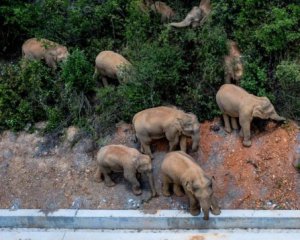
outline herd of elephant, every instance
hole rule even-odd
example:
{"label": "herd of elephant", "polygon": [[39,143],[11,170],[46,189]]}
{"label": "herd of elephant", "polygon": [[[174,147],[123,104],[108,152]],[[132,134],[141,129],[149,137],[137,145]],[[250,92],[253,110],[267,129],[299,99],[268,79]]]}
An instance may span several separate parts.
{"label": "herd of elephant", "polygon": [[[200,140],[199,122],[196,115],[185,112],[175,107],[169,106],[161,106],[143,110],[135,114],[132,121],[135,135],[141,145],[141,151],[121,145],[110,145],[102,147],[97,154],[97,170],[95,176],[97,182],[104,180],[106,187],[115,185],[110,176],[110,172],[124,172],[124,178],[131,183],[133,193],[137,195],[142,193],[137,175],[145,173],[148,178],[152,197],[157,196],[153,178],[151,161],[153,157],[150,146],[152,140],[166,137],[169,142],[169,152],[165,157],[161,165],[161,173],[163,185],[162,192],[164,196],[170,196],[171,187],[174,194],[181,196],[185,193],[189,199],[189,210],[192,215],[199,215],[201,208],[204,213],[204,219],[208,220],[210,211],[216,215],[220,214],[220,208],[212,188],[212,178],[208,177],[192,157],[186,154],[187,146],[187,137],[192,137],[192,150],[197,152]],[[240,135],[243,139],[243,146],[251,147],[250,130],[251,121],[254,117],[284,121],[285,119],[277,114],[273,106],[267,97],[260,97],[250,94],[240,87],[230,83],[232,80],[238,83],[243,74],[243,65],[241,59],[241,54],[235,41],[228,41],[229,49],[228,55],[224,57],[225,84],[221,86],[216,95],[216,101],[223,114],[226,132],[230,133],[232,129],[237,130],[241,126]],[[66,59],[69,54],[66,47],[46,39],[30,38],[22,46],[22,58],[40,60],[44,60],[48,66],[55,70],[58,62]],[[122,79],[122,68],[133,66],[130,62],[118,53],[111,51],[101,51],[96,58],[94,78],[101,76],[104,88],[108,85],[108,79]],[[210,0],[201,0],[199,7],[194,7],[184,20],[179,23],[169,23],[175,27],[200,26],[211,11]],[[173,10],[163,2],[154,2],[147,0],[140,9],[150,9],[162,15],[162,21],[168,20],[175,15]],[[179,144],[181,151],[176,151]]]}

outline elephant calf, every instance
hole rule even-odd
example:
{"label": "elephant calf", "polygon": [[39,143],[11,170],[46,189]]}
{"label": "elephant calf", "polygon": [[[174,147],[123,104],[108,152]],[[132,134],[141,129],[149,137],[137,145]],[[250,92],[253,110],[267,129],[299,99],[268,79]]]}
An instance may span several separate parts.
{"label": "elephant calf", "polygon": [[170,107],[160,106],[161,107],[150,108],[137,113],[133,118],[133,126],[137,137],[141,143],[141,151],[153,157],[150,148],[150,144],[153,139],[160,139],[166,137],[169,142],[169,151],[175,150],[175,149],[180,141],[180,148],[182,151],[186,151],[186,136],[192,137],[193,143],[192,148],[195,152],[198,148],[200,139],[199,124],[197,117],[191,113],[187,113],[174,107]]}
{"label": "elephant calf", "polygon": [[102,78],[102,82],[104,87],[108,86],[107,78],[116,79],[120,82],[121,82],[122,74],[122,68],[127,66],[131,66],[131,63],[127,60],[121,55],[112,51],[101,51],[97,56],[95,62],[95,67],[94,78],[97,78],[100,74]]}
{"label": "elephant calf", "polygon": [[22,46],[22,52],[23,58],[27,59],[40,60],[45,60],[46,64],[50,67],[55,70],[57,67],[57,63],[66,59],[69,55],[68,51],[66,47],[46,39],[42,39],[32,38],[24,42]]}
{"label": "elephant calf", "polygon": [[209,220],[209,213],[210,209],[214,215],[219,215],[221,212],[216,198],[214,195],[212,187],[212,181],[209,177],[205,175],[204,171],[198,166],[190,156],[185,153],[181,151],[175,151],[167,154],[164,159],[161,166],[162,179],[163,183],[163,196],[171,196],[170,187],[172,187],[174,193],[178,196],[183,196],[184,194],[181,189],[182,187],[189,199],[189,207],[191,215],[198,215],[202,209],[204,213],[204,220]]}
{"label": "elephant calf", "polygon": [[231,80],[233,80],[237,83],[239,82],[243,75],[244,71],[241,55],[240,51],[239,51],[237,43],[233,41],[228,41],[229,49],[229,54],[224,57],[225,77],[225,83],[231,83]]}
{"label": "elephant calf", "polygon": [[270,119],[278,121],[285,121],[285,119],[277,114],[273,106],[267,97],[258,97],[254,95],[250,94],[240,87],[232,84],[223,84],[216,94],[216,100],[219,107],[223,114],[224,121],[225,125],[225,131],[229,133],[231,132],[231,128],[229,118],[231,118],[231,124],[233,129],[238,129],[238,126],[236,118],[239,118],[239,122],[241,127],[240,135],[244,137],[243,144],[244,146],[249,147],[251,146],[250,133],[250,127],[252,119],[255,117],[263,119]]}
{"label": "elephant calf", "polygon": [[109,175],[112,172],[124,172],[124,178],[130,182],[132,186],[132,190],[135,195],[139,195],[142,193],[139,182],[136,177],[136,173],[146,174],[148,178],[153,198],[157,195],[155,188],[154,181],[152,173],[152,166],[150,157],[139,152],[136,149],[127,147],[122,145],[109,145],[103,147],[98,151],[97,156],[97,169],[95,175],[95,181],[100,182],[102,181],[102,174],[104,178],[105,185],[110,187],[115,185]]}

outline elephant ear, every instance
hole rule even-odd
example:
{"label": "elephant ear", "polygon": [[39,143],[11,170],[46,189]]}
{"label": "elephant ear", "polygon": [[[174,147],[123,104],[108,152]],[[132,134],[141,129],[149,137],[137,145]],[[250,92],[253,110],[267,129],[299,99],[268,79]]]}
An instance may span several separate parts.
{"label": "elephant ear", "polygon": [[268,111],[271,105],[271,103],[268,98],[264,97],[262,97],[260,102],[258,104],[254,106],[252,115],[253,117],[257,117],[262,119],[266,119],[269,118]]}
{"label": "elephant ear", "polygon": [[193,182],[191,181],[186,181],[184,184],[184,185],[187,190],[188,191],[192,193],[194,192],[193,189]]}
{"label": "elephant ear", "polygon": [[57,49],[52,49],[48,51],[48,53],[54,61],[57,61],[57,56],[58,54]]}
{"label": "elephant ear", "polygon": [[193,116],[190,114],[185,114],[182,118],[178,118],[178,120],[183,130],[184,129],[186,131],[193,131]]}

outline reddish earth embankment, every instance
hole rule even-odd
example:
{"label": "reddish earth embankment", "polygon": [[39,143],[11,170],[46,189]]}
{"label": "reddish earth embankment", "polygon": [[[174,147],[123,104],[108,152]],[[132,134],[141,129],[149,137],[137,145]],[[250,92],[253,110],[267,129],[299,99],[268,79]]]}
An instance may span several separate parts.
{"label": "reddish earth embankment", "polygon": [[[113,179],[118,184],[110,189],[103,184],[92,181],[95,168],[93,143],[90,137],[74,128],[69,128],[64,135],[57,138],[40,136],[38,131],[32,134],[23,132],[17,133],[3,132],[0,136],[0,208],[39,208],[50,211],[60,208],[120,209],[138,209],[145,210],[168,209],[187,209],[187,197],[166,197],[160,196],[147,202],[150,194],[146,179],[142,178],[142,182],[144,190],[141,196],[133,195],[128,184],[120,174],[114,174]],[[293,209],[300,209],[300,174],[292,167],[292,158],[294,151],[296,135],[300,132],[298,126],[294,123],[278,126],[269,122],[265,131],[252,133],[252,147],[248,148],[243,147],[238,133],[226,134],[217,121],[201,123],[201,143],[198,152],[191,154],[209,175],[215,177],[213,188],[219,200],[222,208]],[[167,148],[166,140],[156,141],[152,146],[155,151],[153,163],[154,167],[155,182],[159,193],[161,193],[160,165]],[[98,144],[118,143],[133,146],[130,125],[122,124],[114,135],[101,140]]]}

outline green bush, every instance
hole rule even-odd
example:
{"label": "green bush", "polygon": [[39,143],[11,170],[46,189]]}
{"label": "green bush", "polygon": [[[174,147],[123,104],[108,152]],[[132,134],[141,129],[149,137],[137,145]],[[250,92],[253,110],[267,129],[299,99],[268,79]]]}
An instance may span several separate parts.
{"label": "green bush", "polygon": [[280,85],[280,91],[278,91],[278,97],[277,102],[280,107],[280,111],[285,115],[291,118],[295,119],[299,121],[300,119],[300,66],[299,62],[291,61],[283,61],[276,67],[276,76],[278,81]]}
{"label": "green bush", "polygon": [[87,60],[83,52],[78,50],[74,50],[66,61],[61,64],[61,70],[53,74],[50,68],[40,61],[33,61],[23,60],[16,64],[5,64],[1,66],[0,85],[0,129],[6,129],[21,130],[28,124],[32,125],[35,121],[48,120],[47,130],[51,130],[72,124],[83,124],[82,118],[84,118],[91,113],[90,102],[86,95],[94,90],[95,83],[92,77],[93,73],[93,67]]}
{"label": "green bush", "polygon": [[[46,38],[66,45],[71,53],[69,59],[53,74],[45,64],[38,62],[7,64],[1,65],[0,94],[0,129],[10,128],[18,130],[39,120],[48,120],[48,130],[54,130],[72,124],[88,127],[98,131],[107,132],[120,120],[130,121],[136,112],[146,108],[164,104],[176,105],[187,111],[194,112],[201,120],[210,119],[220,114],[215,101],[215,94],[224,81],[223,59],[227,52],[226,43],[228,39],[236,41],[242,53],[245,71],[240,85],[253,94],[269,97],[279,112],[294,119],[300,119],[298,90],[300,43],[299,27],[300,21],[300,8],[297,0],[279,1],[240,0],[212,1],[212,14],[202,27],[177,29],[160,22],[160,15],[149,11],[142,11],[140,5],[143,0],[44,0],[38,1],[2,0],[0,7],[0,55],[6,59],[21,55],[21,45],[27,38],[36,37]],[[96,89],[97,84],[92,77],[95,58],[102,50],[111,50],[122,53],[133,65],[133,69],[128,71],[123,83],[107,88]],[[181,21],[197,1],[169,1],[165,1],[176,11],[176,20]]]}
{"label": "green bush", "polygon": [[47,105],[51,98],[51,91],[46,90],[51,86],[51,77],[49,69],[40,62],[36,61],[22,61],[17,64],[5,64],[0,66],[1,75],[0,76],[0,129],[5,129],[9,128],[15,130],[22,130],[27,124],[31,124],[37,121],[44,120],[45,116],[44,106]]}

